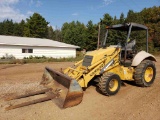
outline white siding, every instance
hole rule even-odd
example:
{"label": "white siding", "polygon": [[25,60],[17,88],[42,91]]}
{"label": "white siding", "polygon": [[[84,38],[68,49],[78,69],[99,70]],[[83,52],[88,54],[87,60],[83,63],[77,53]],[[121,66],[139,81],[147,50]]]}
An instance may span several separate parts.
{"label": "white siding", "polygon": [[[0,46],[0,57],[2,57],[6,55],[4,54],[12,55],[17,58],[19,59],[23,59],[25,57],[29,57],[30,55],[35,56],[43,56],[57,58],[61,58],[66,57],[64,58],[71,57],[76,57],[76,52],[75,48],[63,48],[47,47],[34,47],[20,46],[2,45],[4,46]],[[33,53],[22,53],[22,48],[31,49],[33,49]]]}

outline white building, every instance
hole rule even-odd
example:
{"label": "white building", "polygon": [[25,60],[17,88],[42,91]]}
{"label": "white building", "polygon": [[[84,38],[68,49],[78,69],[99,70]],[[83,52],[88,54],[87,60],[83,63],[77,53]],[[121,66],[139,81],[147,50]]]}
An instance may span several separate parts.
{"label": "white building", "polygon": [[44,56],[48,57],[59,58],[76,57],[76,48],[80,48],[77,46],[76,46],[60,42],[47,39],[35,38],[22,37],[8,36],[0,35],[0,57],[2,57],[7,55],[11,55],[18,59],[23,59],[24,57],[28,57],[32,55],[33,56]]}

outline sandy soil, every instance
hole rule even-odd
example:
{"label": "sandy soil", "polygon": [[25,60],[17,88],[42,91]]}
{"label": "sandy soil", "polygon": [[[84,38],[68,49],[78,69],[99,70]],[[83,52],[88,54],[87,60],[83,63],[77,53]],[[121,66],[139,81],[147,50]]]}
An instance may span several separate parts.
{"label": "sandy soil", "polygon": [[[81,119],[88,120],[146,120],[160,120],[160,81],[159,83],[160,75],[160,56],[156,64],[157,72],[156,79],[154,83],[151,87],[143,88],[135,86],[132,82],[126,84],[126,86],[121,88],[118,94],[114,96],[108,97],[103,95],[98,92],[95,85],[91,85],[84,91],[84,95],[82,103],[77,106],[65,109],[61,109],[52,102],[54,101],[49,101],[28,106],[8,111],[5,111],[5,107],[12,103],[18,103],[22,101],[30,100],[38,97],[34,97],[20,100],[14,100],[9,102],[4,100],[6,96],[22,94],[28,92],[42,89],[42,86],[38,86],[41,79],[45,66],[48,66],[57,70],[60,70],[60,68],[65,68],[74,64],[69,62],[67,63],[39,63],[35,64],[13,65],[0,65],[0,120],[83,120]],[[43,95],[37,96],[42,97]]]}

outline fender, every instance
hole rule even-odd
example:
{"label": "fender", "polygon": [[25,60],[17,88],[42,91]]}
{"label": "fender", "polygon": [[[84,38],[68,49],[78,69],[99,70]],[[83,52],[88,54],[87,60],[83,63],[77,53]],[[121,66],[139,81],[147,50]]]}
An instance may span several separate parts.
{"label": "fender", "polygon": [[139,51],[141,52],[137,53],[132,62],[132,65],[130,66],[136,66],[141,63],[144,59],[148,59],[156,62],[157,61],[155,57],[152,55],[144,51]]}

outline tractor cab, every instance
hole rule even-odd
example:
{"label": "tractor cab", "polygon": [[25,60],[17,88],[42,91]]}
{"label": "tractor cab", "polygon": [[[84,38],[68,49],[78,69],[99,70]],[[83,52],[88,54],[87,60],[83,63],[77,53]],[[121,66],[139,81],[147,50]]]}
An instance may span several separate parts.
{"label": "tractor cab", "polygon": [[[146,36],[145,34],[146,40],[146,52],[148,52],[148,28],[145,26],[140,24],[134,23],[123,23],[125,24],[121,24],[109,26],[106,27],[107,29],[104,42],[103,43],[102,47],[105,47],[106,45],[109,41],[108,36],[109,36],[109,32],[110,30],[115,31],[117,32],[115,33],[120,35],[119,36],[124,40],[118,40],[118,45],[116,46],[121,48],[120,58],[120,62],[121,60],[122,65],[127,66],[131,66],[132,62],[132,61],[134,57],[137,53],[136,44],[137,41],[135,37],[134,39],[134,36],[131,36],[131,34],[134,30],[135,31],[138,33],[140,31],[147,31],[145,32]],[[114,32],[111,33],[114,34]],[[113,46],[112,44],[111,46]]]}

